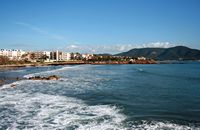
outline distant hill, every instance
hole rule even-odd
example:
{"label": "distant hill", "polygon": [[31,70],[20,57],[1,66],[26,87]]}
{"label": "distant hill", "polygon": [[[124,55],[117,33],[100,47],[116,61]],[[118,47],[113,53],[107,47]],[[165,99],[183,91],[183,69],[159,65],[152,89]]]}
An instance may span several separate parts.
{"label": "distant hill", "polygon": [[102,56],[112,56],[112,55],[108,53],[104,53],[102,54],[97,54],[95,55]]}
{"label": "distant hill", "polygon": [[194,49],[189,48],[184,46],[175,46],[177,47],[165,48],[147,48],[133,49],[126,52],[120,53],[115,55],[118,56],[125,56],[140,57],[142,56],[148,58],[152,58],[158,60],[190,60],[200,60],[200,50]]}

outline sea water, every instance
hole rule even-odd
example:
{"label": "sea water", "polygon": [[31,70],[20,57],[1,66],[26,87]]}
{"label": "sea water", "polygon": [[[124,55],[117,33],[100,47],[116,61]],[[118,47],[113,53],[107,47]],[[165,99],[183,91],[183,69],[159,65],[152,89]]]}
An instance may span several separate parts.
{"label": "sea water", "polygon": [[40,129],[47,130],[52,129],[83,130],[87,129],[94,130],[119,130],[124,129],[130,130],[132,129],[141,130],[145,129],[150,130],[168,129],[187,130],[192,129],[196,130],[200,129],[200,63],[189,63],[187,64],[165,64],[143,65],[75,65],[40,67],[32,67],[0,72],[0,78],[13,77],[17,76],[27,78],[33,76],[42,76],[57,75],[62,78],[56,81],[23,80],[17,81],[11,84],[16,84],[15,88],[10,87],[11,83],[0,86],[0,129],[7,129],[11,130],[22,129]]}

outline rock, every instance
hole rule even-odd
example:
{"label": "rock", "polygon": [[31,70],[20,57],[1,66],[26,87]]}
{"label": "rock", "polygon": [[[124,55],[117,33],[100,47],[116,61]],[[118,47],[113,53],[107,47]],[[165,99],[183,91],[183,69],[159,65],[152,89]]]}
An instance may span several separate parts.
{"label": "rock", "polygon": [[46,80],[58,80],[60,78],[58,76],[54,75],[47,77]]}
{"label": "rock", "polygon": [[0,85],[4,84],[4,80],[0,80]]}
{"label": "rock", "polygon": [[16,84],[11,84],[11,87],[15,88],[16,86]]}
{"label": "rock", "polygon": [[52,76],[44,77],[37,76],[33,77],[30,77],[27,79],[32,80],[58,80],[59,78],[59,76],[53,75]]}

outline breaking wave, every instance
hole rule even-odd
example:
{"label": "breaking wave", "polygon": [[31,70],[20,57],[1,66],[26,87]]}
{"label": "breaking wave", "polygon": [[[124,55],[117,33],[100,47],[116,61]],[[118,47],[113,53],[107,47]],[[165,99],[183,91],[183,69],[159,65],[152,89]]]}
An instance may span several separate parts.
{"label": "breaking wave", "polygon": [[20,70],[10,70],[10,72],[21,73],[21,72],[25,72],[27,70],[23,69],[18,69]]}
{"label": "breaking wave", "polygon": [[[127,118],[117,106],[109,105],[88,105],[82,100],[75,98],[60,95],[50,94],[44,94],[39,92],[35,93],[31,93],[11,88],[10,89],[10,84],[2,86],[5,89],[0,91],[0,129],[7,129],[11,130],[22,129],[41,129],[45,130],[52,129],[72,129],[83,130],[87,129],[94,130],[100,129],[103,130],[113,129],[111,130],[119,130],[121,129],[128,130],[132,129],[137,130],[156,130],[161,129],[172,130],[170,129],[179,130],[189,130],[193,129],[195,130],[199,130],[200,128],[192,126],[181,125],[168,122],[162,122],[150,121],[152,122],[143,121],[140,123],[134,122],[130,123],[126,122]],[[32,87],[31,84],[39,85],[43,84],[38,81],[35,82],[33,81],[24,80],[15,82],[18,86],[29,85]]]}
{"label": "breaking wave", "polygon": [[53,74],[65,71],[71,69],[77,69],[81,67],[77,65],[78,66],[65,66],[60,68],[47,71],[44,71],[36,73],[24,75],[24,78],[27,78],[40,75],[44,75]]}
{"label": "breaking wave", "polygon": [[[0,124],[0,129],[5,129],[3,128],[10,129],[112,129],[116,129],[121,127],[123,122],[126,118],[122,113],[121,115],[119,111],[116,106],[102,105],[90,106],[86,104],[81,100],[74,98],[62,96],[50,95],[38,93],[31,95],[24,93],[19,93],[17,94],[3,95],[4,97],[0,99],[0,110],[1,108],[0,117],[1,117]],[[2,121],[2,116],[4,118]]]}
{"label": "breaking wave", "polygon": [[200,130],[200,128],[192,125],[182,125],[173,123],[166,121],[167,122],[151,121],[144,121],[146,120],[142,121],[139,124],[136,122],[129,126],[131,126],[131,129],[138,130]]}
{"label": "breaking wave", "polygon": [[[97,130],[163,130],[161,129],[168,130],[200,130],[200,128],[192,125],[184,125],[173,123],[169,121],[140,121],[139,123],[135,121],[130,121],[128,115],[123,114],[122,109],[114,105],[90,105],[78,98],[69,96],[65,93],[70,93],[83,92],[88,89],[99,89],[103,86],[99,83],[110,82],[109,78],[95,77],[89,74],[90,75],[81,75],[68,78],[64,77],[57,81],[41,81],[23,80],[12,83],[16,85],[16,88],[11,88],[11,84],[3,85],[0,89],[0,129],[16,130],[19,129],[41,129],[43,130],[56,129]],[[75,70],[82,68],[79,66],[66,66],[64,67],[48,71],[25,75],[26,78],[39,75],[59,74],[66,70],[77,69]],[[139,69],[137,70],[143,72],[143,69]]]}

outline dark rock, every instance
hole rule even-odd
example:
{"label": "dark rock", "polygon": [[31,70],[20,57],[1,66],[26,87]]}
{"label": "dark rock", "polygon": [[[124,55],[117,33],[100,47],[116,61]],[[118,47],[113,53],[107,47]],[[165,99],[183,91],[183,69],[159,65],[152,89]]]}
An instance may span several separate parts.
{"label": "dark rock", "polygon": [[58,76],[54,75],[47,77],[46,80],[58,80],[60,78]]}
{"label": "dark rock", "polygon": [[53,76],[43,77],[38,76],[32,77],[27,78],[30,80],[58,80],[59,78],[59,76],[55,75],[51,75]]}
{"label": "dark rock", "polygon": [[15,88],[16,86],[16,84],[11,84],[11,87]]}
{"label": "dark rock", "polygon": [[3,85],[5,81],[4,80],[0,80],[0,85]]}

